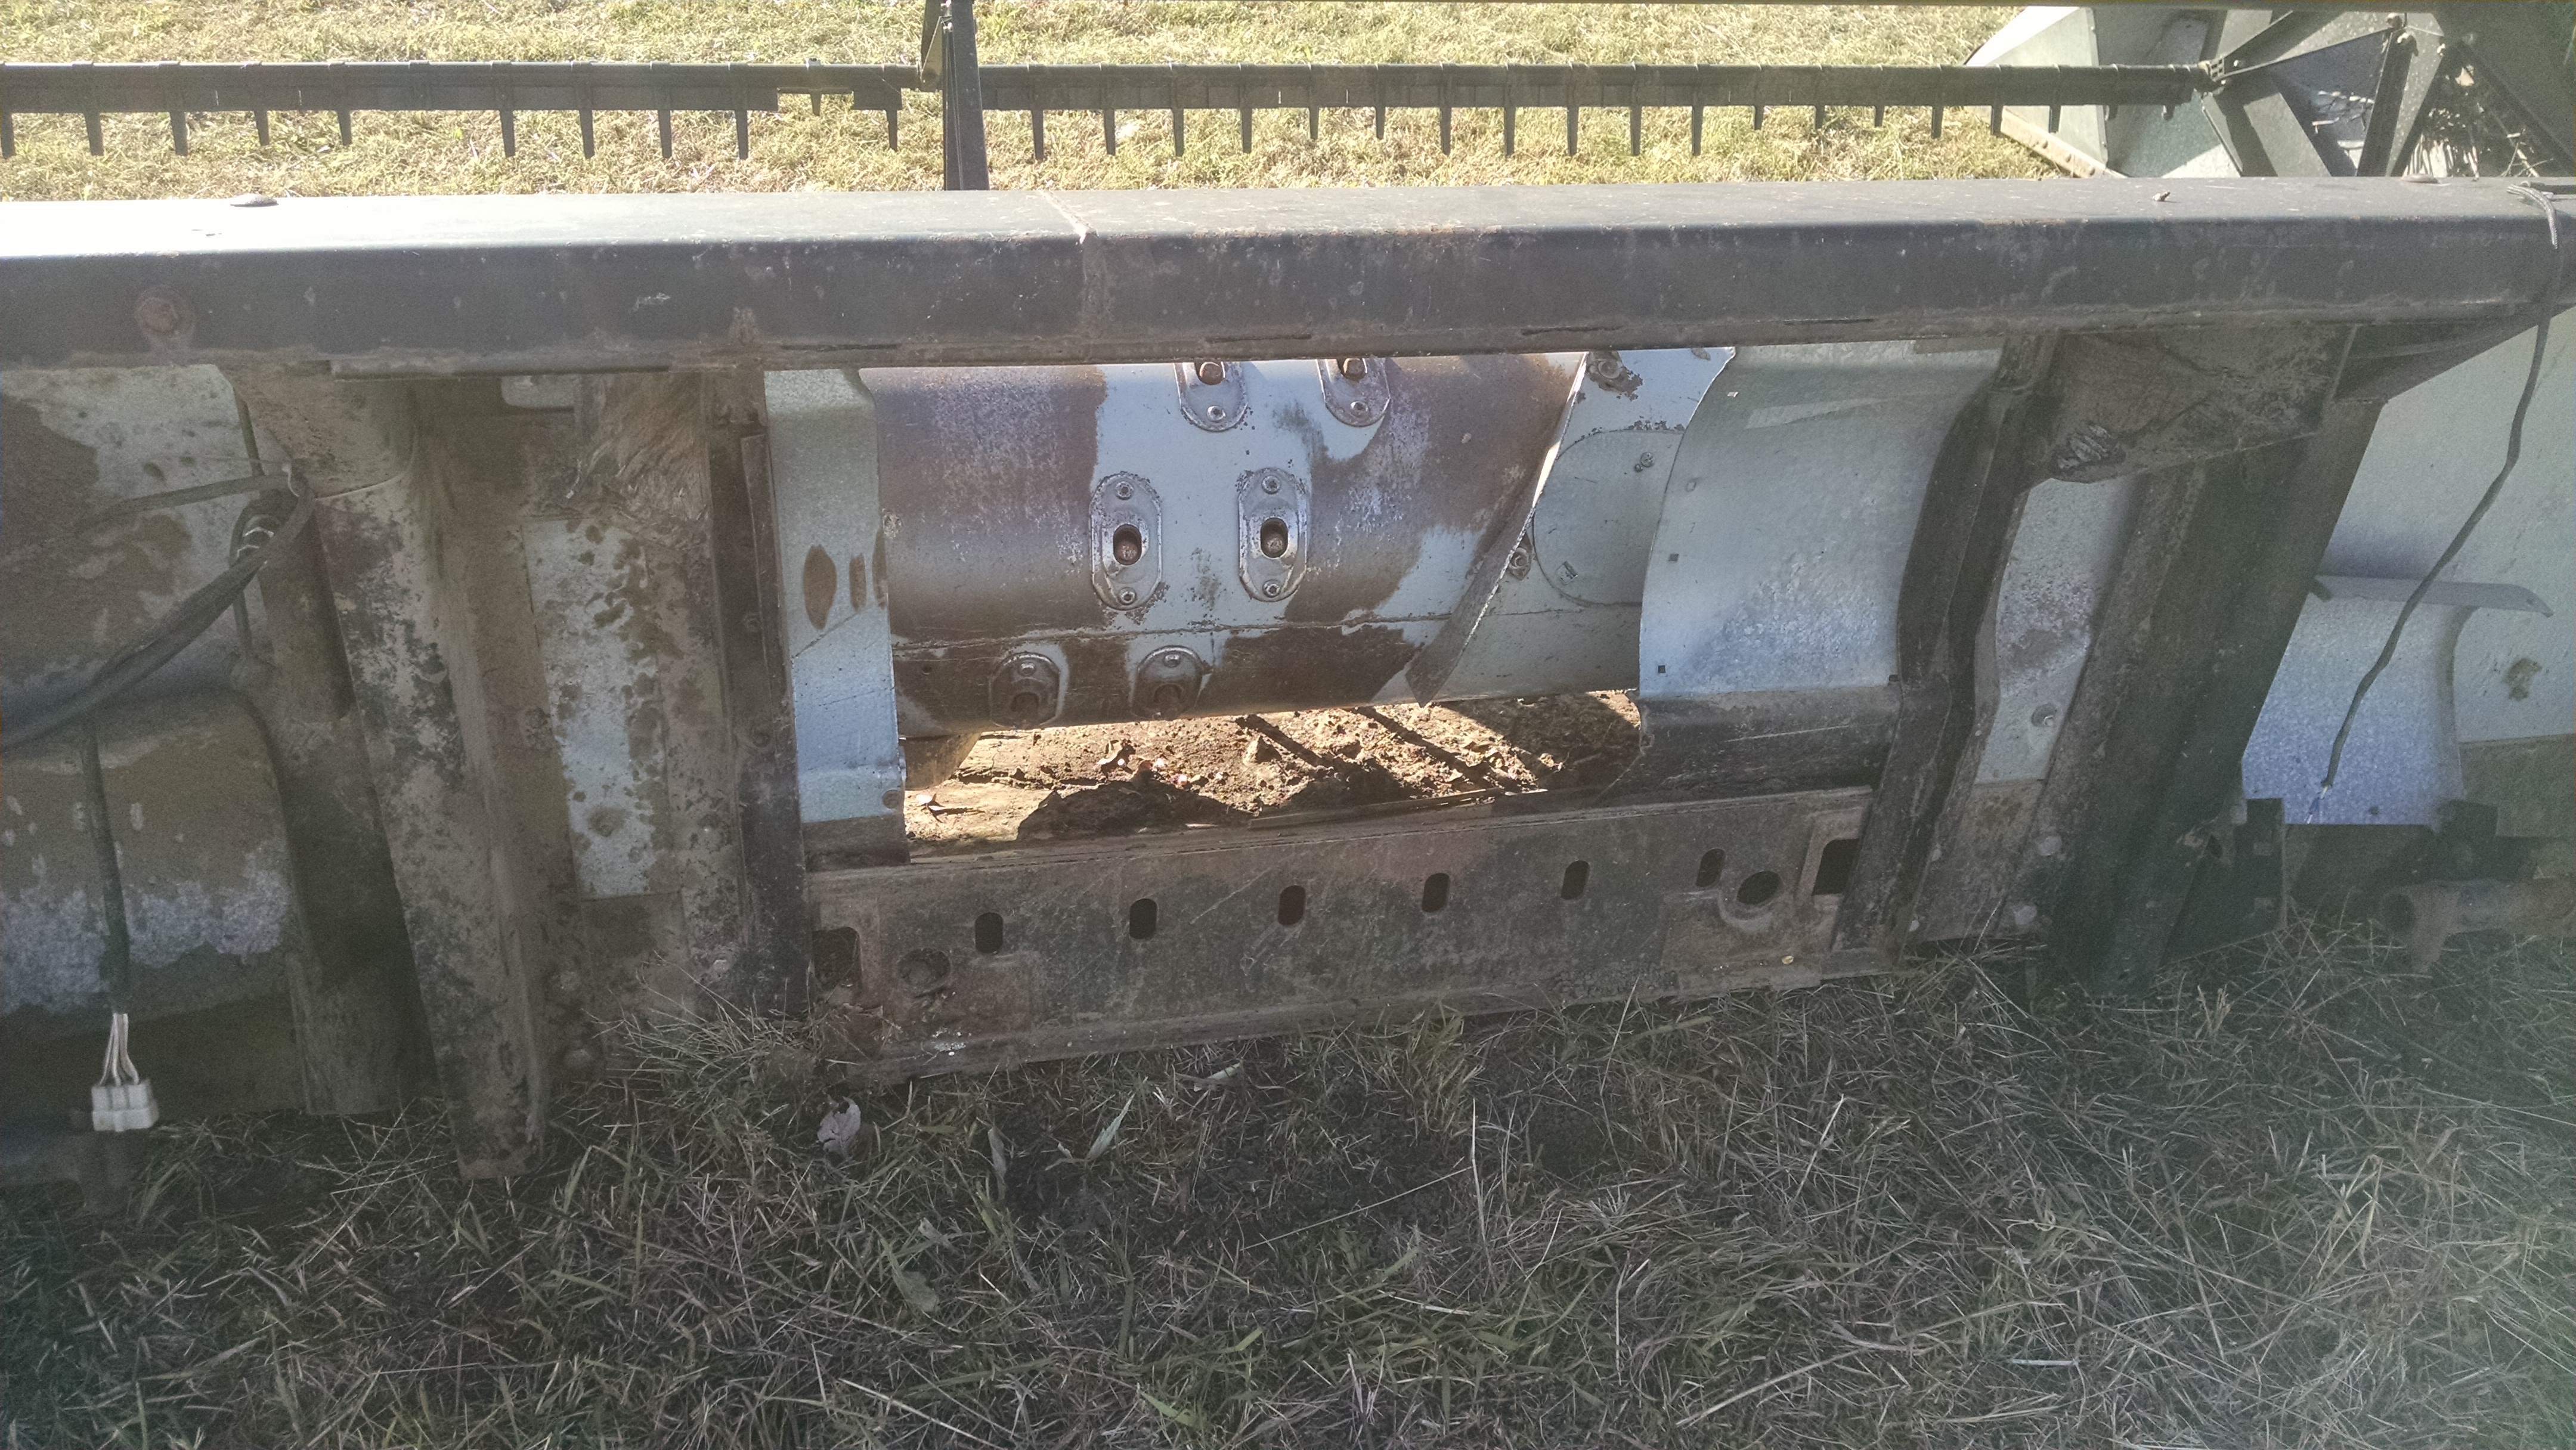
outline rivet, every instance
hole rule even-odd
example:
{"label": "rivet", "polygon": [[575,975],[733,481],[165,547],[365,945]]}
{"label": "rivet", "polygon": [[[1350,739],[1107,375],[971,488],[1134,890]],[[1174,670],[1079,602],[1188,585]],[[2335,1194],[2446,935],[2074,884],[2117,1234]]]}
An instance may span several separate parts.
{"label": "rivet", "polygon": [[1262,587],[1262,592],[1265,597],[1272,598],[1278,597],[1281,591],[1281,585],[1276,581],[1268,581]]}
{"label": "rivet", "polygon": [[1221,384],[1224,380],[1224,364],[1216,361],[1201,361],[1196,368],[1197,377],[1202,384],[1212,386]]}
{"label": "rivet", "polygon": [[1123,605],[1132,605],[1136,599],[1136,593],[1131,589],[1121,589],[1118,594],[1119,602]]}
{"label": "rivet", "polygon": [[1279,490],[1279,482],[1274,476],[1263,479],[1264,492],[1276,494]]}
{"label": "rivet", "polygon": [[1121,499],[1127,499],[1132,497],[1132,485],[1121,482],[1116,489],[1116,496]]}
{"label": "rivet", "polygon": [[1224,411],[1221,406],[1211,405],[1207,409],[1207,416],[1213,421],[1221,421],[1224,416]]}

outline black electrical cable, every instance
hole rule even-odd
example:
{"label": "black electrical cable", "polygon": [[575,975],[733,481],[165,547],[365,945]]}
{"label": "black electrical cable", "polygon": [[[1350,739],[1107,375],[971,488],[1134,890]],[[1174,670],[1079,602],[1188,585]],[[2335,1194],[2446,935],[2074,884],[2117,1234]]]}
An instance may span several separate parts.
{"label": "black electrical cable", "polygon": [[2548,221],[2554,263],[2550,287],[2541,299],[2527,375],[2510,422],[2504,463],[2447,546],[2406,598],[2377,658],[2356,687],[2332,744],[2328,765],[2318,787],[2318,801],[2333,787],[2343,754],[2365,696],[2395,657],[2406,623],[2441,574],[2458,555],[2497,498],[2519,459],[2526,416],[2535,396],[2553,316],[2558,304],[2559,275],[2563,270],[2555,209],[2547,195],[2534,190],[2528,193],[2538,200]]}
{"label": "black electrical cable", "polygon": [[245,550],[230,567],[128,642],[71,697],[0,733],[0,754],[12,753],[81,720],[135,686],[190,645],[230,609],[272,553],[294,541],[310,518],[311,503],[301,500],[265,545]]}

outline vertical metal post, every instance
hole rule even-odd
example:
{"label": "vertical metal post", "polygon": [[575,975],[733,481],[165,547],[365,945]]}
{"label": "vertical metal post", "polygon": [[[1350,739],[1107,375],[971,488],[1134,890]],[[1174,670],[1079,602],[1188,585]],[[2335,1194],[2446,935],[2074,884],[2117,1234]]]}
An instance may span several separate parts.
{"label": "vertical metal post", "polygon": [[746,369],[711,385],[709,530],[726,704],[739,764],[737,788],[746,904],[743,939],[732,986],[741,1003],[759,1011],[798,1014],[808,1007],[809,935],[804,907],[804,866],[797,782],[797,748],[781,619],[776,557],[766,543],[775,536],[762,374]]}
{"label": "vertical metal post", "polygon": [[368,763],[459,1159],[467,1177],[509,1175],[537,1160],[550,1093],[550,1068],[532,979],[545,955],[528,893],[528,872],[497,809],[493,734],[499,719],[485,707],[470,557],[488,551],[440,495],[445,462],[430,460],[407,390],[279,369],[238,371],[232,379],[250,409],[287,448],[310,497],[367,748]]}
{"label": "vertical metal post", "polygon": [[2095,779],[2068,832],[2068,872],[2056,902],[2051,934],[2060,959],[2087,988],[2108,994],[2139,991],[2162,959],[2204,854],[2204,831],[2229,808],[2246,747],[2377,419],[2377,401],[2340,401],[2327,406],[2319,433],[2213,461],[2179,525],[2131,544],[2168,551],[2160,569],[2133,571],[2142,584],[2107,600],[2095,661],[2088,664],[2057,757],[2083,760]]}
{"label": "vertical metal post", "polygon": [[1941,822],[1957,786],[1960,766],[1979,729],[1975,656],[2010,547],[2021,494],[2036,481],[2025,444],[2034,386],[2046,369],[2051,339],[2008,341],[1998,373],[1960,412],[1934,465],[1900,587],[1897,624],[1898,700],[1895,732],[1836,922],[1836,949],[1892,955],[1920,928],[1915,909]]}
{"label": "vertical metal post", "polygon": [[989,171],[977,55],[973,0],[941,0],[940,28],[943,159],[943,188],[963,191],[989,189]]}

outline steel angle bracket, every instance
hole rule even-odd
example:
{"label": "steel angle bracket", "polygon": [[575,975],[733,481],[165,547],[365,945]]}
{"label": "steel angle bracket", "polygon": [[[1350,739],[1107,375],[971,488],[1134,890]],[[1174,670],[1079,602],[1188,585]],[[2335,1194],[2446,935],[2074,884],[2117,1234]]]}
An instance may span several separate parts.
{"label": "steel angle bracket", "polygon": [[853,933],[858,957],[848,983],[817,1001],[824,1027],[880,1079],[1277,1032],[1317,1022],[1436,1009],[1510,1010],[1583,1001],[1699,995],[1758,986],[1802,986],[1871,965],[1825,958],[1838,898],[1817,892],[1824,863],[1857,833],[1865,791],[1829,791],[1732,801],[1533,812],[1463,806],[1356,822],[1239,832],[1184,832],[926,860],[876,870],[815,873],[807,883],[820,931]]}

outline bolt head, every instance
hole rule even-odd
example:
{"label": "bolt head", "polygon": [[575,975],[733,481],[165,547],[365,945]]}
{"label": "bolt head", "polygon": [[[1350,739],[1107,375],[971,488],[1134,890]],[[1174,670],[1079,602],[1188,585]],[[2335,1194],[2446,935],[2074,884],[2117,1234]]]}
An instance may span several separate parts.
{"label": "bolt head", "polygon": [[1216,361],[1202,361],[1196,365],[1196,377],[1204,385],[1214,386],[1223,383],[1225,373],[1224,364]]}
{"label": "bolt head", "polygon": [[1367,359],[1356,357],[1345,357],[1339,361],[1339,371],[1346,380],[1357,382],[1364,379],[1367,371]]}
{"label": "bolt head", "polygon": [[1276,494],[1279,490],[1279,480],[1275,477],[1266,477],[1263,481],[1264,492]]}
{"label": "bolt head", "polygon": [[133,315],[138,329],[147,339],[158,342],[171,340],[188,330],[191,322],[189,305],[175,293],[156,287],[144,292],[137,300]]}
{"label": "bolt head", "polygon": [[1176,668],[1180,666],[1183,659],[1178,651],[1167,651],[1162,657],[1161,662],[1164,666]]}
{"label": "bolt head", "polygon": [[2036,853],[2043,857],[2055,857],[2063,848],[2062,838],[2054,832],[2042,835],[2035,844]]}
{"label": "bolt head", "polygon": [[1118,599],[1121,605],[1132,605],[1136,600],[1136,593],[1131,589],[1123,589],[1118,592]]}
{"label": "bolt head", "polygon": [[1132,486],[1122,482],[1117,486],[1116,496],[1121,499],[1128,499],[1132,497]]}
{"label": "bolt head", "polygon": [[1276,580],[1263,583],[1262,594],[1268,598],[1277,598],[1281,592],[1281,586]]}
{"label": "bolt head", "polygon": [[1224,416],[1224,411],[1221,406],[1211,405],[1206,409],[1207,417],[1212,421],[1221,421]]}

